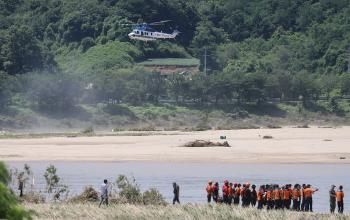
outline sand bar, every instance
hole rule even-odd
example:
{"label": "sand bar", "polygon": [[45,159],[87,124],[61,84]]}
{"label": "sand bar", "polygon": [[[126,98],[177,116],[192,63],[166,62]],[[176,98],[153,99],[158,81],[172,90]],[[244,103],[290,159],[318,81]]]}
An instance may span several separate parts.
{"label": "sand bar", "polygon": [[[7,161],[139,161],[170,162],[219,162],[242,163],[350,163],[350,127],[334,128],[289,128],[278,129],[261,129],[221,131],[216,130],[199,132],[178,132],[174,134],[165,133],[161,135],[137,136],[80,137],[58,137],[31,139],[0,139],[0,160]],[[226,136],[227,140],[232,147],[228,148],[219,147],[209,148],[193,148],[179,147],[187,142],[199,139],[201,140],[220,141],[220,136]],[[270,135],[274,139],[262,139],[266,135]]]}

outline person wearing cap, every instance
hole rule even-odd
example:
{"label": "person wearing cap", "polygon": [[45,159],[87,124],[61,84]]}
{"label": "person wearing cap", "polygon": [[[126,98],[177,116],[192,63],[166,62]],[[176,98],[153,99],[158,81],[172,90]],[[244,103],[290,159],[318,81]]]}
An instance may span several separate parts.
{"label": "person wearing cap", "polygon": [[293,189],[292,192],[293,206],[293,210],[298,211],[300,211],[301,193],[301,189],[299,184],[295,184]]}
{"label": "person wearing cap", "polygon": [[263,199],[265,191],[264,192],[264,187],[262,186],[260,186],[259,191],[257,193],[257,200],[258,204],[257,208],[260,209],[264,208],[263,207]]}
{"label": "person wearing cap", "polygon": [[208,184],[206,188],[207,196],[207,202],[210,203],[211,203],[212,193],[213,195],[213,190],[212,181],[208,181]]}
{"label": "person wearing cap", "polygon": [[229,200],[229,184],[227,180],[226,181],[225,179],[224,184],[222,188],[223,198],[223,202],[226,204],[228,204]]}
{"label": "person wearing cap", "polygon": [[344,197],[343,186],[339,186],[339,190],[336,193],[336,197],[338,208],[338,213],[342,214],[344,210]]}
{"label": "person wearing cap", "polygon": [[330,190],[329,190],[330,206],[330,212],[333,213],[334,213],[336,206],[336,194],[335,187],[337,186],[333,185],[332,185]]}
{"label": "person wearing cap", "polygon": [[305,211],[308,211],[313,212],[313,194],[317,191],[318,191],[317,187],[316,189],[311,188],[311,186],[309,183],[306,187],[305,191],[304,189],[305,203]]}

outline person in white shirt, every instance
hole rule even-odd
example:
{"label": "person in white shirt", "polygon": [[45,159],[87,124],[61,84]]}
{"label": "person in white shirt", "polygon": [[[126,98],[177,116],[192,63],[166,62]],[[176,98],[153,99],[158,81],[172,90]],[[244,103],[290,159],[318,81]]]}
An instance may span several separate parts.
{"label": "person in white shirt", "polygon": [[108,183],[107,179],[105,179],[103,184],[101,186],[101,200],[99,206],[100,208],[102,204],[105,203],[107,207],[108,205]]}

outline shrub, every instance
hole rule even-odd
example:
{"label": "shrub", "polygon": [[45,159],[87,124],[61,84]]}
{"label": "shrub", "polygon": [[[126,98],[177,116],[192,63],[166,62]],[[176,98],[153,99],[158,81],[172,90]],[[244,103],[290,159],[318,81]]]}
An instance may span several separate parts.
{"label": "shrub", "polygon": [[157,189],[151,188],[143,193],[143,204],[146,205],[166,205],[166,202],[163,196]]}
{"label": "shrub", "polygon": [[167,204],[163,196],[155,189],[150,189],[142,193],[134,178],[130,181],[126,176],[122,175],[120,175],[117,180],[116,184],[119,190],[117,203],[137,204],[152,205],[165,205]]}
{"label": "shrub", "polygon": [[134,204],[138,204],[142,202],[142,194],[139,187],[136,183],[135,179],[133,178],[131,182],[127,177],[123,175],[119,175],[118,180],[117,178],[116,184],[119,190],[119,191],[118,195],[127,203]]}
{"label": "shrub", "polygon": [[75,202],[84,202],[82,203],[91,202],[95,202],[99,200],[98,192],[91,186],[87,186],[81,194],[77,196],[72,198],[70,201]]}

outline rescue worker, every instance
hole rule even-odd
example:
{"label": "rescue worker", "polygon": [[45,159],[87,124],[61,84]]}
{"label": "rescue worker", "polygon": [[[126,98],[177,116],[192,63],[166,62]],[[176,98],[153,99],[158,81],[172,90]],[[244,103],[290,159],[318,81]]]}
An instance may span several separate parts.
{"label": "rescue worker", "polygon": [[235,205],[239,205],[241,190],[241,184],[234,184],[236,185],[235,192],[234,203]]}
{"label": "rescue worker", "polygon": [[304,191],[305,201],[305,211],[309,212],[307,211],[313,212],[313,196],[314,192],[318,191],[317,187],[316,189],[311,188],[311,186],[312,185],[308,184],[305,189]]}
{"label": "rescue worker", "polygon": [[256,206],[257,199],[257,195],[256,186],[254,185],[252,185],[251,198],[251,206],[254,207]]}
{"label": "rescue worker", "polygon": [[300,185],[299,184],[295,184],[292,192],[293,204],[293,210],[298,211],[300,211],[301,193]]}
{"label": "rescue worker", "polygon": [[273,205],[272,200],[273,189],[272,188],[268,188],[266,192],[266,204],[267,210],[273,209]]}
{"label": "rescue worker", "polygon": [[329,191],[330,211],[332,213],[334,213],[336,206],[336,194],[335,187],[337,186],[333,185],[332,185],[330,190]]}
{"label": "rescue worker", "polygon": [[302,184],[301,194],[302,198],[301,205],[301,211],[305,211],[305,194],[306,184]]}
{"label": "rescue worker", "polygon": [[250,183],[248,183],[247,182],[246,187],[244,191],[244,196],[245,200],[244,198],[245,204],[244,202],[244,207],[249,207],[251,203],[251,195],[252,193],[250,189]]}
{"label": "rescue worker", "polygon": [[226,181],[225,179],[224,184],[222,188],[223,198],[223,203],[228,204],[229,198],[229,184],[227,180]]}
{"label": "rescue worker", "polygon": [[231,205],[233,200],[234,195],[234,191],[233,184],[232,182],[230,183],[229,184],[229,193],[228,204]]}
{"label": "rescue worker", "polygon": [[206,186],[207,198],[207,202],[210,203],[211,203],[211,202],[213,191],[212,181],[209,181],[207,187]]}
{"label": "rescue worker", "polygon": [[263,198],[265,191],[264,193],[264,189],[263,186],[260,186],[259,191],[257,193],[257,201],[258,205],[257,207],[258,209],[262,209],[263,207]]}
{"label": "rescue worker", "polygon": [[177,203],[176,202],[180,204],[179,197],[180,192],[180,188],[178,184],[175,182],[173,184],[173,194],[174,192],[173,204]]}
{"label": "rescue worker", "polygon": [[289,209],[290,209],[291,201],[290,203],[291,196],[291,192],[289,186],[290,185],[286,185],[283,191],[283,201],[284,205],[283,203],[284,208]]}
{"label": "rescue worker", "polygon": [[282,207],[282,196],[284,195],[281,195],[281,190],[278,185],[275,185],[275,190],[274,188],[273,194],[275,209],[281,209]]}
{"label": "rescue worker", "polygon": [[339,186],[339,190],[336,193],[336,197],[338,208],[338,213],[342,214],[344,210],[344,197],[343,186]]}
{"label": "rescue worker", "polygon": [[213,187],[212,192],[212,196],[215,203],[218,203],[219,195],[219,186],[218,182],[216,182]]}

